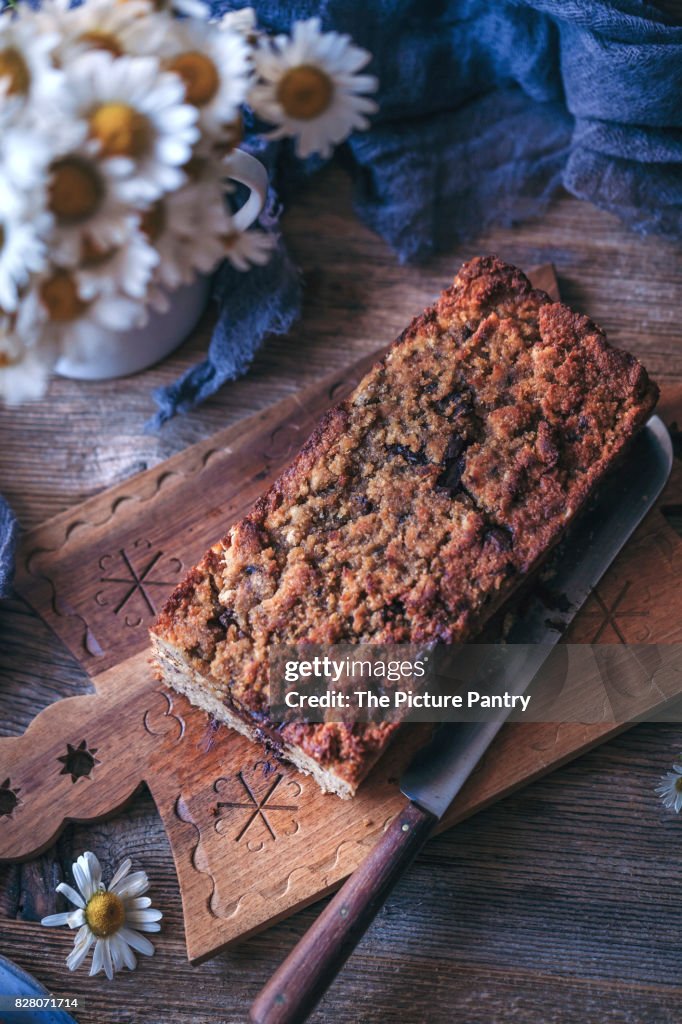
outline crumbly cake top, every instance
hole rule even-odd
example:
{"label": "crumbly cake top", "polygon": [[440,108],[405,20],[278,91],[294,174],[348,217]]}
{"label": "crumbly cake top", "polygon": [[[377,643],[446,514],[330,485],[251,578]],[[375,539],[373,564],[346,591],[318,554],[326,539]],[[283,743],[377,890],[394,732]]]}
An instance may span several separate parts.
{"label": "crumbly cake top", "polygon": [[634,357],[610,347],[597,325],[533,288],[521,272],[490,256],[466,263],[437,303],[415,320],[342,405],[329,412],[292,465],[172,595],[154,630],[176,644],[238,704],[265,713],[268,648],[277,643],[462,641],[473,633],[554,542],[593,484],[655,405],[657,390]]}

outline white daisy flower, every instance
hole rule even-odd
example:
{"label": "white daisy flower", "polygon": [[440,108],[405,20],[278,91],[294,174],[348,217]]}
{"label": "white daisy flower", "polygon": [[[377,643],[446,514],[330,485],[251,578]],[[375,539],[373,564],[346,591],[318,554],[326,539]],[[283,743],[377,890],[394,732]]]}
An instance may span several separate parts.
{"label": "white daisy flower", "polygon": [[43,0],[40,10],[36,12],[36,23],[41,31],[55,34],[59,40],[55,52],[56,59],[61,66],[67,66],[71,60],[90,50],[103,50],[116,57],[129,53],[153,53],[155,42],[154,27],[158,33],[160,26],[151,16],[153,6],[145,0],[127,0],[123,3],[113,3],[109,0],[88,0],[77,7],[70,6],[72,0]]}
{"label": "white daisy flower", "polygon": [[254,265],[264,266],[270,259],[273,251],[277,244],[276,236],[257,229],[252,229],[242,232],[235,231],[223,238],[225,247],[224,254],[234,268],[240,271],[247,271]]}
{"label": "white daisy flower", "polygon": [[192,155],[192,147],[199,137],[196,108],[184,102],[184,86],[176,75],[162,71],[156,57],[113,57],[101,50],[84,54],[70,64],[66,71],[68,97],[73,115],[85,119],[88,125],[90,150],[103,162],[116,161],[120,195],[132,202],[150,203],[165,192],[179,188],[186,181],[182,167]]}
{"label": "white daisy flower", "polygon": [[21,289],[28,283],[31,273],[42,270],[46,264],[46,248],[42,235],[49,229],[50,219],[42,210],[30,210],[26,197],[17,194],[0,179],[0,308],[8,314],[16,310]]}
{"label": "white daisy flower", "polygon": [[235,133],[235,122],[240,123],[240,109],[245,100],[250,82],[250,49],[242,35],[233,31],[216,32],[216,26],[207,22],[189,19],[184,21],[175,22],[159,51],[165,69],[178,75],[184,86],[186,102],[196,107],[199,113],[199,122],[204,134],[217,140],[232,139]]}
{"label": "white daisy flower", "polygon": [[34,279],[30,289],[22,299],[22,308],[40,326],[39,343],[54,346],[61,352],[73,358],[82,359],[97,353],[102,342],[102,330],[120,332],[138,325],[144,321],[144,307],[140,302],[120,293],[104,292],[89,294],[90,290],[81,283],[75,271],[54,265],[48,272]]}
{"label": "white daisy flower", "polygon": [[62,265],[73,265],[79,261],[84,244],[99,251],[118,248],[129,238],[138,221],[138,215],[125,194],[129,173],[126,161],[114,159],[99,161],[84,146],[80,149],[62,154],[50,164],[47,193],[48,208],[54,219],[54,230],[50,248],[54,261]]}
{"label": "white daisy flower", "polygon": [[74,270],[79,292],[86,299],[101,295],[114,295],[120,293],[134,299],[146,300],[148,286],[160,259],[159,254],[148,242],[145,236],[135,227],[116,245],[110,248],[98,246],[88,236],[84,237],[79,257],[79,264]]}
{"label": "white daisy flower", "polygon": [[0,400],[11,406],[26,401],[41,398],[45,392],[50,372],[56,360],[56,352],[51,347],[35,345],[34,332],[31,325],[27,323],[25,314],[19,318],[0,313]]}
{"label": "white daisy flower", "polygon": [[36,31],[34,12],[26,5],[11,12],[5,11],[0,18],[0,88],[3,103],[9,102],[15,110],[31,98],[40,98],[50,95],[59,85],[61,74],[54,66],[51,58],[59,37],[52,33]]}
{"label": "white daisy flower", "polygon": [[291,37],[281,36],[261,42],[254,55],[258,83],[250,90],[249,101],[258,116],[278,126],[268,136],[272,138],[296,137],[296,152],[301,159],[318,152],[324,158],[331,155],[334,146],[343,141],[353,131],[370,127],[367,115],[377,110],[376,102],[361,94],[377,90],[376,77],[358,73],[371,59],[370,53],[354,45],[348,36],[333,32],[321,33],[319,17],[295,23]]}
{"label": "white daisy flower", "polygon": [[108,887],[103,886],[101,867],[94,853],[86,852],[71,867],[79,891],[62,882],[56,888],[76,906],[77,910],[48,916],[42,919],[42,924],[48,926],[68,925],[72,929],[79,929],[74,942],[74,947],[66,962],[71,972],[81,965],[94,942],[95,946],[90,973],[91,977],[103,970],[109,980],[124,966],[134,971],[137,962],[134,951],[150,956],[154,953],[153,944],[140,932],[159,932],[162,913],[151,908],[151,900],[143,895],[149,887],[148,877],[144,871],[130,873],[131,861],[127,858],[115,873]]}
{"label": "white daisy flower", "polygon": [[682,764],[674,764],[672,770],[661,777],[661,780],[656,787],[656,791],[665,807],[673,810],[678,814],[682,809]]}

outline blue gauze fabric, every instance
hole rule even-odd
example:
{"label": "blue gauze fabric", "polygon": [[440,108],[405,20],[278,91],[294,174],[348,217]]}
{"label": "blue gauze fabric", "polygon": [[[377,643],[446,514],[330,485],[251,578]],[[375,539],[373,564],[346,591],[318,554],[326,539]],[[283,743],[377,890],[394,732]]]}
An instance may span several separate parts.
{"label": "blue gauze fabric", "polygon": [[[654,7],[634,0],[397,0],[255,0],[259,24],[271,31],[287,32],[294,20],[319,15],[324,28],[345,32],[375,55],[369,69],[380,78],[379,111],[369,131],[351,137],[340,153],[354,180],[355,205],[361,218],[392,245],[400,262],[423,260],[457,240],[473,237],[490,223],[510,224],[541,213],[559,187],[614,213],[636,230],[680,240],[682,225],[682,28]],[[206,360],[154,395],[160,409],[152,425],[159,426],[177,412],[185,412],[245,372],[269,333],[288,331],[301,309],[298,274],[281,241],[270,265],[241,274],[224,265],[216,277],[218,320]],[[281,204],[295,202],[296,192],[323,163],[319,160],[296,161],[291,142],[263,143],[249,124],[244,145],[266,162],[273,185],[261,225],[276,230]],[[0,506],[0,587],[8,588],[13,531]],[[219,14],[246,4],[214,1],[212,13]]]}
{"label": "blue gauze fabric", "polygon": [[17,523],[11,509],[4,498],[0,494],[0,599],[10,596],[14,571],[14,563],[17,535]]}
{"label": "blue gauze fabric", "polygon": [[[508,225],[541,213],[560,187],[615,214],[641,233],[658,232],[674,240],[682,237],[682,28],[654,7],[636,0],[503,0],[494,4],[481,0],[263,0],[254,4],[260,25],[270,31],[287,32],[294,20],[319,15],[324,28],[345,32],[374,55],[370,69],[380,78],[379,111],[369,131],[352,136],[340,153],[354,180],[355,206],[361,218],[393,247],[400,262],[420,261],[462,239],[472,238],[492,222]],[[281,242],[272,265],[243,275],[223,269],[218,277],[218,322],[206,360],[175,384],[157,391],[156,427],[177,412],[185,412],[245,371],[269,332],[286,332],[300,311],[295,271]],[[296,190],[323,162],[295,160],[291,141],[264,144],[247,131],[245,147],[265,159],[274,185],[265,224],[276,226],[280,194],[285,202],[294,201]],[[245,5],[218,0],[211,5],[215,15]]]}

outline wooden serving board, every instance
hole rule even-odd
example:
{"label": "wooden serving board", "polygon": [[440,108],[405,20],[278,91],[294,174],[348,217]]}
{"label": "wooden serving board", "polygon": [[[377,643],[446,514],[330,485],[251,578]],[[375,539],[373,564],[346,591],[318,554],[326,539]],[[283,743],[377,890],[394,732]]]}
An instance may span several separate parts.
{"label": "wooden serving board", "polygon": [[[420,737],[417,731],[405,736],[380,762],[353,802],[322,794],[312,781],[289,767],[270,763],[259,748],[226,728],[214,728],[207,715],[156,682],[149,663],[147,629],[168,592],[232,522],[241,517],[302,444],[323,412],[352,388],[376,357],[367,357],[343,373],[337,374],[57,517],[25,536],[19,560],[17,589],[46,620],[92,677],[94,693],[60,700],[39,713],[23,736],[0,740],[0,859],[25,859],[49,847],[67,821],[96,819],[117,812],[143,782],[149,786],[169,837],[182,894],[188,954],[193,963],[291,913],[334,888],[359,863],[402,804],[396,780]],[[682,504],[682,476],[678,463],[667,491],[587,603],[570,632],[573,642],[645,643],[682,641],[679,588],[682,543],[661,509]],[[445,828],[609,736],[614,725],[528,724],[506,726],[442,824]],[[664,396],[661,412],[667,422],[682,418],[682,387]],[[556,280],[547,266],[532,276],[537,284],[556,294]]]}

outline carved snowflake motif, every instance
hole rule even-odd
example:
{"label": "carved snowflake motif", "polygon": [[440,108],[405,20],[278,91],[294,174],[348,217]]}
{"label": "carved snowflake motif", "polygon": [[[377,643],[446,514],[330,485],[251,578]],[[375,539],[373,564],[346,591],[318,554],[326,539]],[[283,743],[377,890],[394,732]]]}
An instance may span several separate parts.
{"label": "carved snowflake motif", "polygon": [[[100,577],[100,583],[107,585],[96,593],[95,600],[100,607],[111,607],[110,594],[115,594],[113,612],[117,616],[123,614],[126,626],[133,628],[140,626],[145,618],[154,617],[157,613],[156,595],[164,596],[176,583],[183,566],[179,559],[165,556],[160,549],[150,556],[151,542],[141,539],[134,543],[131,550],[122,547],[116,553],[103,556],[99,561],[99,568],[105,574]],[[155,572],[160,569],[163,563],[164,572],[161,578]],[[175,578],[165,578],[167,575]]]}
{"label": "carved snowflake motif", "polygon": [[622,644],[627,643],[620,620],[628,618],[640,618],[648,616],[648,611],[626,610],[621,608],[631,586],[631,581],[626,581],[609,605],[596,587],[592,592],[592,597],[597,606],[597,611],[588,611],[584,613],[586,617],[599,616],[600,620],[595,633],[590,642],[594,644],[598,643],[606,631],[610,627],[618,638],[618,642]]}
{"label": "carved snowflake motif", "polygon": [[[285,802],[274,798],[286,778],[278,772],[264,789],[246,778],[245,773],[240,770],[235,777],[239,785],[240,792],[236,794],[237,799],[219,801],[215,808],[217,831],[222,832],[224,819],[220,816],[223,809],[235,810],[243,815],[240,827],[233,839],[237,843],[246,838],[249,849],[255,851],[262,849],[266,841],[273,841],[282,835],[294,835],[299,827],[293,816],[298,810],[298,804]],[[276,830],[276,819],[283,812],[287,813],[289,822],[293,821],[293,829]],[[289,780],[285,783],[289,789],[293,789],[295,799],[303,790],[296,780]],[[220,794],[223,784],[231,780],[220,779],[213,785],[216,792]],[[260,840],[250,838],[253,832],[263,836]],[[258,767],[259,761],[254,767]]]}

